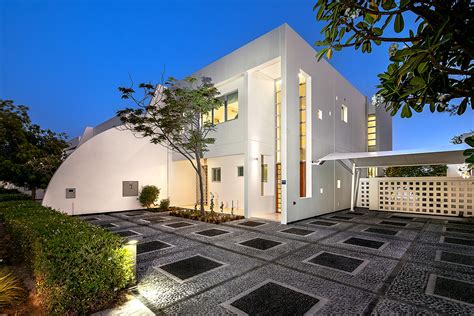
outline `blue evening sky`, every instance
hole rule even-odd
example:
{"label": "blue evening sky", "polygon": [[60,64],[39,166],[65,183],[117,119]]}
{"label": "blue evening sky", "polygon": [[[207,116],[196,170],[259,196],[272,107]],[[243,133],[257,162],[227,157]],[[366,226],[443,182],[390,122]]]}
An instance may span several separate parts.
{"label": "blue evening sky", "polygon": [[[201,1],[185,0],[128,1],[114,0],[54,0],[0,0],[0,99],[14,99],[16,104],[23,104],[30,107],[33,121],[45,127],[74,136],[81,134],[85,126],[93,126],[113,116],[117,110],[124,106],[117,91],[118,86],[129,85],[131,76],[135,83],[159,80],[162,70],[166,66],[166,74],[180,78],[195,71],[261,35],[286,22],[311,44],[320,38],[321,24],[316,23],[312,9],[313,1],[295,0],[206,0]],[[455,117],[426,111],[409,119],[394,118],[393,131],[394,149],[426,148],[448,146],[452,136],[474,128],[474,110],[461,117]],[[363,54],[350,49],[336,53],[331,62],[352,84],[369,97],[376,91],[377,74],[386,68],[388,57],[386,45],[375,49],[372,54]]]}

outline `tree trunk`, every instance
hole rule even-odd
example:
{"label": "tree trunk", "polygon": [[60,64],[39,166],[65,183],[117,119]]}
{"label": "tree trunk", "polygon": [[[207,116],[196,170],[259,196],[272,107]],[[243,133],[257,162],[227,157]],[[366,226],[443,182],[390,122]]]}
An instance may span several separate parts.
{"label": "tree trunk", "polygon": [[201,213],[204,217],[205,216],[204,201],[204,186],[202,172],[201,159],[200,161],[199,155],[196,155],[197,171],[199,184],[200,200],[200,207]]}
{"label": "tree trunk", "polygon": [[34,202],[36,199],[36,188],[34,187],[32,188],[31,189],[31,197]]}

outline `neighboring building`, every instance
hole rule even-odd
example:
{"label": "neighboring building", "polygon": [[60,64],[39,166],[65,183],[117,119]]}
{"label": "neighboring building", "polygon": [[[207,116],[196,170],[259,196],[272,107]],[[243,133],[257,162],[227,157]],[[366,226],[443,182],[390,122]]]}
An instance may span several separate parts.
{"label": "neighboring building", "polygon": [[[382,110],[368,107],[367,99],[344,78],[326,61],[317,62],[313,48],[285,24],[251,42],[198,71],[193,75],[210,77],[222,94],[225,105],[205,118],[216,124],[215,143],[206,154],[205,159],[207,203],[212,195],[217,206],[223,201],[226,209],[234,208],[235,212],[241,212],[247,217],[260,217],[273,218],[286,223],[350,207],[351,175],[341,164],[331,161],[317,167],[312,162],[332,152],[358,152],[372,150],[372,144],[378,150],[391,150],[391,118]],[[118,129],[119,123],[115,118],[95,128],[88,128],[82,137],[78,139],[71,153],[50,182],[43,204],[71,214],[94,213],[141,208],[136,198],[140,188],[151,183],[161,188],[161,198],[169,196],[173,205],[193,206],[197,201],[196,176],[189,163],[163,147],[150,144],[147,139],[136,138],[131,132]],[[375,113],[376,132],[373,137],[369,125],[373,123],[371,113]]]}

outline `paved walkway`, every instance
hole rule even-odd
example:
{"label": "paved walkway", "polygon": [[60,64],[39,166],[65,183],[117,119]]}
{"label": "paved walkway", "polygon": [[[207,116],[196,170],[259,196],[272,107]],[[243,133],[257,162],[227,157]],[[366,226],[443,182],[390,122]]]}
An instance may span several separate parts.
{"label": "paved walkway", "polygon": [[205,314],[209,315],[244,314],[292,315],[297,314],[412,314],[416,313],[439,314],[474,314],[474,222],[455,218],[421,216],[361,210],[354,212],[342,211],[288,225],[257,219],[243,220],[220,225],[209,224],[169,216],[165,213],[152,213],[140,211],[84,216],[90,223],[100,225],[127,238],[138,240],[138,284],[134,296],[150,310],[143,310],[144,315],[150,311],[156,314]]}

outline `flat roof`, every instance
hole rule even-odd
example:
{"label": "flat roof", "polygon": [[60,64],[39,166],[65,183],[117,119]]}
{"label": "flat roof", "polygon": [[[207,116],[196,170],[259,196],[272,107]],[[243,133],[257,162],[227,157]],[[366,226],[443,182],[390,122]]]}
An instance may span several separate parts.
{"label": "flat roof", "polygon": [[457,164],[463,164],[466,158],[463,154],[464,149],[452,149],[448,150],[409,150],[389,151],[367,152],[331,153],[323,157],[313,164],[319,165],[327,161],[347,160],[353,163],[359,168],[376,167],[403,166],[426,165]]}

